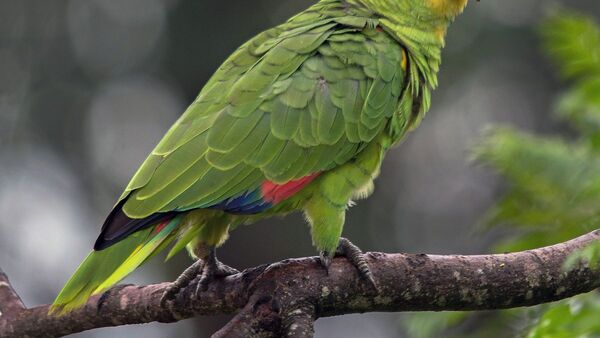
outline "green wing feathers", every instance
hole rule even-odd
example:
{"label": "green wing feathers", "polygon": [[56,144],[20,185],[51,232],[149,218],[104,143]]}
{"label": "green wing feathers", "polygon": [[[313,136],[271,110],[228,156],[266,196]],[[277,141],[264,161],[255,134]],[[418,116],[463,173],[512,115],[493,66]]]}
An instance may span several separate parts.
{"label": "green wing feathers", "polygon": [[106,249],[99,251],[92,251],[81,264],[56,298],[51,308],[51,312],[65,313],[85,304],[90,296],[103,292],[117,283],[159,250],[175,238],[175,230],[181,221],[181,217],[176,217],[153,227],[138,231]]}
{"label": "green wing feathers", "polygon": [[[397,110],[405,75],[403,51],[396,41],[376,27],[376,20],[347,15],[340,3],[331,1],[316,6],[282,25],[261,34],[242,46],[227,59],[208,82],[197,98],[167,134],[142,166],[126,190],[129,196],[122,209],[130,218],[143,218],[159,212],[182,211],[209,207],[259,188],[265,180],[283,183],[315,173],[330,170],[350,160],[387,127]],[[403,122],[397,129],[405,128]]]}

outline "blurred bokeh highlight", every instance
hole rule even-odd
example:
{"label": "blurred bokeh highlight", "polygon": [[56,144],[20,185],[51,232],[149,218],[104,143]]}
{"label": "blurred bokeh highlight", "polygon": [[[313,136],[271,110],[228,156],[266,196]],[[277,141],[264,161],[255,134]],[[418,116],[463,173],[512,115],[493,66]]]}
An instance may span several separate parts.
{"label": "blurred bokeh highlight", "polygon": [[[313,3],[305,0],[231,0],[227,1],[189,0],[0,0],[0,216],[0,265],[6,271],[28,306],[50,302],[91,248],[103,220],[137,167],[229,53],[251,36],[282,21]],[[486,0],[472,4],[450,29],[440,79],[440,86],[433,96],[433,107],[419,129],[387,157],[373,196],[349,210],[344,234],[365,250],[440,253],[485,253],[500,232],[473,231],[484,213],[503,192],[503,182],[488,169],[468,162],[470,149],[479,141],[482,129],[489,124],[506,124],[537,133],[568,133],[552,115],[555,94],[561,89],[559,78],[541,49],[536,27],[548,12],[561,9],[561,1],[527,0]],[[307,226],[299,214],[238,229],[220,251],[221,261],[240,269],[291,257],[314,255]],[[316,325],[317,337],[401,337],[406,334],[401,323],[402,314],[369,314],[320,319]],[[196,318],[175,324],[156,324],[91,331],[76,337],[202,337],[210,335],[227,321],[227,316]],[[173,280],[191,261],[183,255],[164,265],[159,257],[128,278],[126,282],[145,283]],[[562,5],[600,18],[600,3],[587,0],[563,0]]]}

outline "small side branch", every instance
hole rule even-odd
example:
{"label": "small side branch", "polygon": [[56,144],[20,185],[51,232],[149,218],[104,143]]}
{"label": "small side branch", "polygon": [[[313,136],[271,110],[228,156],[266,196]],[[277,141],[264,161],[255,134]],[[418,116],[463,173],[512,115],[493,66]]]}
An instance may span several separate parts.
{"label": "small side branch", "polygon": [[4,320],[8,320],[12,319],[12,315],[17,313],[23,310],[25,310],[25,306],[20,298],[10,283],[8,277],[0,267],[0,322]]}
{"label": "small side branch", "polygon": [[211,284],[208,290],[197,295],[195,282],[178,294],[168,306],[160,306],[161,295],[170,284],[166,283],[144,286],[124,285],[113,288],[101,296],[92,297],[85,306],[61,317],[48,315],[48,305],[26,309],[4,274],[0,269],[0,337],[42,336],[50,338],[102,327],[153,322],[172,322],[199,315],[236,314],[233,320],[217,333],[214,337],[231,337],[250,336],[273,337],[284,335],[292,337],[312,337],[314,321],[318,318],[353,313],[376,312],[471,310],[501,309],[535,305],[562,299],[600,287],[600,272],[582,264],[566,273],[561,266],[570,254],[600,239],[600,231],[595,231],[570,241],[543,248],[510,254],[468,256],[452,255],[398,254],[368,253],[367,260],[378,286],[377,290],[360,278],[355,268],[343,258],[335,258],[328,275],[316,258],[293,259],[250,269]]}

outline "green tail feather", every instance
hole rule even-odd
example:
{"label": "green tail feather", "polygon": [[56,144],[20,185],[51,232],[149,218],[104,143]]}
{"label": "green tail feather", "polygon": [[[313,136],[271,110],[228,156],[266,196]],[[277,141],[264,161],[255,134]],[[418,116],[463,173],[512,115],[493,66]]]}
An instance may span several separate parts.
{"label": "green tail feather", "polygon": [[154,254],[167,245],[175,238],[175,230],[181,221],[181,217],[176,217],[156,234],[156,226],[135,233],[106,249],[99,251],[92,251],[82,263],[63,288],[50,308],[50,312],[63,314],[73,310],[85,304],[90,296],[103,292],[117,283]]}

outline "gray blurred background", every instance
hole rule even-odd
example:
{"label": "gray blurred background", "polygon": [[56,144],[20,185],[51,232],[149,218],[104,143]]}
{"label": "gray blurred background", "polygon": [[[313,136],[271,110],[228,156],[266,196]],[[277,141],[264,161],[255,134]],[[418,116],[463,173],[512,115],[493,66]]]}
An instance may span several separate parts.
{"label": "gray blurred background", "polygon": [[[135,170],[225,57],[244,41],[314,2],[302,0],[71,0],[0,0],[0,216],[0,262],[28,306],[51,302],[69,276],[91,248],[103,220]],[[485,0],[473,2],[450,29],[439,86],[433,97],[433,107],[420,128],[386,158],[374,195],[350,210],[344,234],[365,250],[441,253],[485,253],[497,234],[474,231],[477,222],[502,191],[502,183],[488,170],[469,163],[469,149],[477,142],[483,127],[491,123],[504,123],[540,133],[566,132],[552,116],[553,97],[560,89],[559,79],[540,50],[535,27],[547,11],[559,8],[560,2],[544,0]],[[239,228],[220,251],[221,260],[240,269],[291,257],[314,255],[307,227],[299,215]],[[318,337],[404,337],[400,314],[365,314],[318,320],[316,327]],[[205,337],[222,327],[228,316],[196,318],[175,324],[157,324],[90,331],[76,337]],[[145,283],[172,280],[191,262],[184,254],[165,265],[158,258],[132,275],[128,282]],[[600,16],[600,2],[585,0],[565,0],[563,5]]]}

